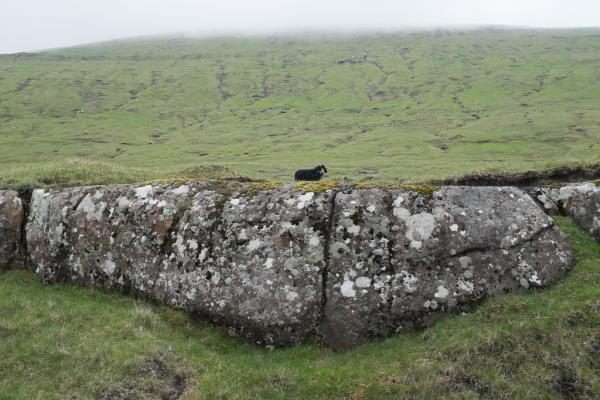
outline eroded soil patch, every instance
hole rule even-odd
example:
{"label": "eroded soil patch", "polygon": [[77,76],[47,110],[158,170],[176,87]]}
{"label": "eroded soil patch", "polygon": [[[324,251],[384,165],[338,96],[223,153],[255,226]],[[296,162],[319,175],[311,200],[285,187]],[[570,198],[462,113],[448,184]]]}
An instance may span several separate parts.
{"label": "eroded soil patch", "polygon": [[188,381],[188,374],[185,369],[181,367],[181,362],[173,352],[161,352],[149,356],[132,376],[125,378],[119,386],[108,389],[101,397],[102,400],[131,400],[138,399],[175,400],[180,398],[185,391]]}

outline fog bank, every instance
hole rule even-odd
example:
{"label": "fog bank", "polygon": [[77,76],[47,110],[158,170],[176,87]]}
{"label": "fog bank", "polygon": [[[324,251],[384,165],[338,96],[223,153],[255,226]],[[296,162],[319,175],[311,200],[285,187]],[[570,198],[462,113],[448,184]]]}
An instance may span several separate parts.
{"label": "fog bank", "polygon": [[0,53],[38,50],[127,37],[174,32],[199,32],[205,34],[271,34],[307,31],[348,32],[375,30],[391,31],[412,28],[456,26],[492,25],[539,27],[585,27],[600,26],[600,3],[596,0],[506,0],[502,1],[478,0],[410,0],[169,0],[105,0],[101,1],[79,0],[22,0],[18,2],[6,2],[2,6],[3,21],[0,27]]}

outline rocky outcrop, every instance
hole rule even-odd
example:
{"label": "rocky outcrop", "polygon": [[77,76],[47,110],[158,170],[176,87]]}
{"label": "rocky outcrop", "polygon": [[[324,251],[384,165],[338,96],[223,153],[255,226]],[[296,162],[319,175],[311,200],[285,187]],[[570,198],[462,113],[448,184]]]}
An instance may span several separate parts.
{"label": "rocky outcrop", "polygon": [[239,186],[217,190],[201,184],[179,185],[87,187],[33,192],[27,228],[27,246],[31,266],[45,282],[68,281],[131,292],[199,315],[229,327],[230,332],[266,346],[295,344],[316,333],[334,349],[348,348],[375,336],[384,336],[401,329],[428,324],[440,315],[461,311],[490,294],[545,286],[559,279],[571,265],[571,251],[565,237],[526,193],[511,187],[443,187],[431,196],[405,190],[348,188],[317,193],[296,190],[292,184],[268,191]]}
{"label": "rocky outcrop", "polygon": [[532,189],[533,194],[537,200],[541,202],[548,211],[552,212],[565,214],[571,216],[575,222],[593,236],[595,239],[600,240],[600,187],[593,183],[582,183],[567,185],[560,188],[538,188]]}
{"label": "rocky outcrop", "polygon": [[7,190],[0,190],[0,270],[15,266],[14,264],[17,263],[20,253],[22,230],[24,215],[23,204],[16,191]]}
{"label": "rocky outcrop", "polygon": [[[566,239],[547,215],[521,190],[509,187],[442,187],[431,196],[405,190],[344,188],[316,193],[296,190],[290,185],[271,190],[259,190],[240,185],[218,190],[199,183],[180,186],[128,186],[86,187],[34,192],[28,207],[14,191],[0,191],[0,269],[17,265],[26,250],[30,264],[45,282],[68,281],[131,292],[199,315],[228,327],[230,332],[266,346],[295,344],[316,333],[330,346],[337,349],[348,348],[376,336],[385,336],[401,329],[427,325],[440,316],[462,311],[491,294],[547,286],[561,277],[570,268],[572,256]],[[530,192],[547,211],[568,213],[596,238],[600,238],[600,189],[592,183],[555,188],[540,189]],[[29,212],[25,243],[24,221],[26,208]]]}

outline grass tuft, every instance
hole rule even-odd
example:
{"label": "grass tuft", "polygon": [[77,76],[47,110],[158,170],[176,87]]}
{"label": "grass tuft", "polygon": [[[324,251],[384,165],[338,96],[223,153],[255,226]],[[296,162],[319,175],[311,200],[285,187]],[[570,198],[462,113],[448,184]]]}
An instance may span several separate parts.
{"label": "grass tuft", "polygon": [[131,322],[141,330],[153,331],[157,329],[161,322],[159,315],[155,311],[152,307],[147,304],[141,302],[135,304],[131,311]]}

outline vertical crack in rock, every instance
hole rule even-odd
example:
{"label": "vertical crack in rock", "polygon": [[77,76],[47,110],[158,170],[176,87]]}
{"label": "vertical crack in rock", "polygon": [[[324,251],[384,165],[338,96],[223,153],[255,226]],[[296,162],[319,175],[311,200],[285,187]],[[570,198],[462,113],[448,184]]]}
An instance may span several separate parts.
{"label": "vertical crack in rock", "polygon": [[346,188],[337,194],[332,218],[330,257],[325,285],[327,300],[318,330],[319,335],[326,344],[338,350],[346,349],[357,343],[365,332],[377,334],[385,324],[388,306],[386,299],[388,282],[392,278],[389,251],[390,224],[389,211],[389,192],[385,190],[369,190]]}
{"label": "vertical crack in rock", "polygon": [[327,280],[329,271],[330,255],[330,245],[333,233],[334,218],[336,199],[338,192],[337,190],[333,190],[329,201],[330,203],[329,211],[327,216],[325,237],[324,252],[324,267],[322,271],[322,278],[321,308],[319,317],[316,323],[316,327],[320,324],[326,312],[327,298]]}
{"label": "vertical crack in rock", "polygon": [[160,245],[161,251],[165,256],[169,256],[173,252],[174,236],[178,233],[179,229],[179,224],[183,216],[187,211],[190,207],[192,199],[192,193],[187,193],[184,199],[178,201],[174,197],[174,204],[176,208],[175,212],[173,216],[171,225],[168,228],[163,240],[162,244]]}
{"label": "vertical crack in rock", "polygon": [[89,194],[85,193],[82,193],[84,194],[81,194],[77,200],[76,200],[71,208],[72,211],[78,210],[77,209],[82,202],[87,196]]}
{"label": "vertical crack in rock", "polygon": [[27,224],[29,216],[30,210],[31,200],[33,192],[33,188],[25,188],[18,191],[18,194],[21,200],[23,209],[23,218],[21,224],[20,236],[19,251],[20,264],[19,266],[26,269],[28,267],[29,259],[26,236],[27,230]]}

